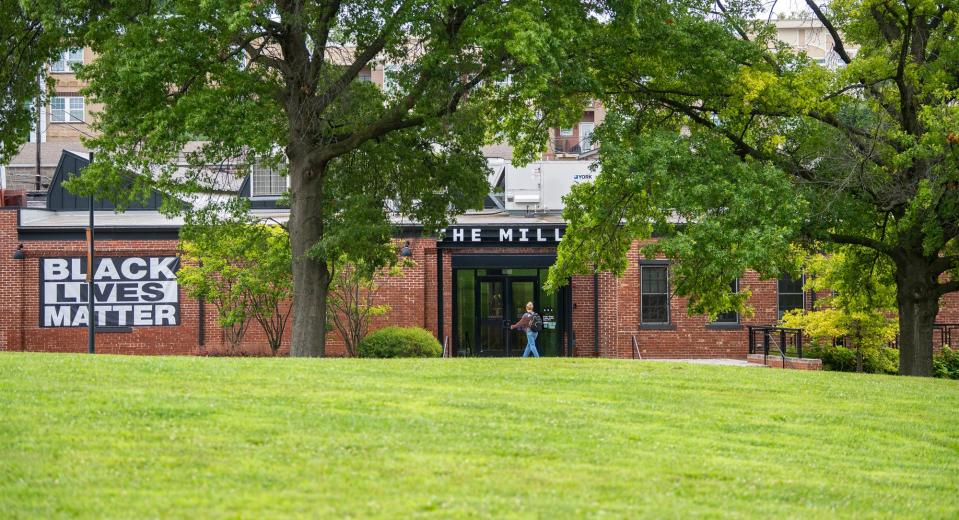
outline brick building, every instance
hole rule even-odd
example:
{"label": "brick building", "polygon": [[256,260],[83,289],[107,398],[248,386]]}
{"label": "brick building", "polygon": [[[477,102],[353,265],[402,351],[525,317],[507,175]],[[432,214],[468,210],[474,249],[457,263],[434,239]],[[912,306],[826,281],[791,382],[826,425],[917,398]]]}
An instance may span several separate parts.
{"label": "brick building", "polygon": [[[378,299],[393,309],[373,323],[374,328],[388,324],[429,328],[441,341],[448,337],[454,356],[515,356],[521,353],[526,339],[507,327],[519,317],[527,301],[533,301],[546,325],[538,341],[542,355],[633,358],[634,346],[645,358],[745,358],[747,351],[747,325],[773,325],[784,310],[812,307],[815,295],[803,292],[801,280],[761,280],[752,272],[735,282],[737,290],[750,290],[754,315],[748,319],[730,312],[711,322],[704,316],[688,316],[686,300],[671,294],[667,261],[641,258],[635,243],[625,275],[617,278],[608,273],[574,277],[568,286],[550,295],[542,287],[566,226],[555,212],[493,211],[465,214],[439,238],[426,237],[415,223],[397,221],[397,244],[409,245],[409,263],[399,275],[381,278]],[[178,259],[178,221],[159,214],[156,200],[118,215],[107,203],[97,202],[97,350],[102,353],[206,355],[226,352],[227,346],[213,307],[187,297],[177,286],[175,272]],[[88,200],[70,195],[60,183],[88,163],[86,158],[66,151],[47,195],[47,208],[0,208],[0,350],[85,352],[87,346],[85,265]],[[238,191],[259,203],[258,214],[265,218],[284,219],[287,211],[268,204],[269,196],[252,197],[249,181]],[[254,324],[241,347],[245,353],[268,353],[265,337]],[[959,294],[950,294],[941,311],[941,322],[959,323]],[[521,181],[516,191],[507,186],[505,204],[523,204],[529,187]],[[329,355],[344,355],[343,343],[334,336],[328,348]],[[540,175],[561,175],[552,170],[543,162]],[[289,332],[283,350],[289,349]]]}
{"label": "brick building", "polygon": [[[606,116],[602,104],[590,101],[579,122],[567,128],[550,129],[550,140],[541,162],[522,168],[511,167],[512,149],[502,144],[485,148],[492,169],[487,211],[464,215],[439,239],[426,237],[415,223],[397,221],[397,244],[409,243],[410,263],[399,276],[382,278],[378,297],[392,312],[374,322],[374,328],[387,323],[428,328],[442,341],[448,338],[453,354],[468,356],[513,356],[521,353],[526,339],[508,328],[527,301],[533,301],[546,323],[538,341],[541,353],[552,356],[644,357],[746,357],[748,325],[774,325],[785,309],[811,308],[816,295],[803,292],[801,280],[761,280],[753,272],[734,282],[737,290],[750,290],[754,315],[747,319],[730,312],[711,322],[704,316],[688,316],[686,300],[671,294],[668,262],[641,258],[635,243],[624,276],[617,278],[607,273],[575,277],[555,295],[541,289],[566,225],[559,216],[562,197],[574,183],[592,180],[595,173],[587,167],[599,149],[591,134]],[[88,158],[79,139],[91,132],[88,124],[97,107],[83,98],[71,66],[92,60],[90,50],[67,51],[51,68],[57,91],[38,119],[39,130],[2,173],[7,187],[35,191],[37,208],[0,208],[0,350],[84,351],[87,345],[84,270],[88,202],[61,189],[62,176],[77,172]],[[104,276],[97,286],[98,352],[201,355],[225,352],[226,342],[212,306],[186,297],[166,271],[177,264],[179,221],[160,215],[156,200],[120,215],[107,204],[97,203],[97,254]],[[242,185],[233,186],[264,218],[285,219],[287,212],[275,206],[287,186],[287,178],[267,168],[254,167]],[[781,39],[802,50],[824,65],[831,66],[831,42],[816,22],[786,20],[777,22]],[[248,353],[268,353],[264,334],[253,324],[242,347]],[[939,322],[959,323],[959,295],[951,294],[943,305]],[[358,79],[382,85],[389,81],[389,65],[362,70]],[[334,337],[327,350],[332,355],[344,355],[343,344]],[[38,170],[36,145],[41,151]]]}

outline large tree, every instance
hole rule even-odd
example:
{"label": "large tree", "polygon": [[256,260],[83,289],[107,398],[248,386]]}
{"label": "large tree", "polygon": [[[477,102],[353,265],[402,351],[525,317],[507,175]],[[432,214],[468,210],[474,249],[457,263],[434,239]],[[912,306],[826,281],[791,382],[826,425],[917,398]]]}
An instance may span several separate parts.
{"label": "large tree", "polygon": [[89,7],[88,3],[81,0],[36,0],[32,1],[16,0],[0,0],[0,96],[0,163],[6,162],[28,138],[32,125],[37,122],[37,101],[42,105],[45,101],[43,85],[50,87],[45,67],[57,57],[60,52],[67,48],[75,30],[83,27],[83,17],[74,15],[75,11],[85,12]]}
{"label": "large tree", "polygon": [[[391,263],[390,216],[396,213],[423,223],[428,229],[441,227],[452,215],[479,205],[487,189],[481,145],[496,137],[519,142],[521,154],[536,151],[534,135],[542,141],[547,127],[581,110],[584,95],[562,96],[563,92],[586,91],[575,87],[582,70],[575,55],[587,47],[590,5],[574,0],[457,0],[267,1],[119,0],[92,24],[86,40],[99,57],[82,75],[91,81],[90,94],[106,106],[94,126],[102,135],[90,143],[100,154],[73,188],[128,203],[153,187],[188,200],[188,193],[217,190],[224,175],[244,175],[249,164],[259,163],[283,170],[289,177],[294,280],[293,356],[323,356],[331,260],[346,255],[377,266]],[[385,70],[388,79],[383,89],[360,79],[361,72],[372,69]],[[191,165],[185,168],[174,165],[181,155]]]}
{"label": "large tree", "polygon": [[860,248],[858,274],[869,278],[877,261],[891,262],[897,291],[902,374],[929,376],[932,370],[932,328],[943,295],[959,290],[959,174],[956,146],[959,142],[959,1],[838,0],[823,6],[808,0],[810,26],[819,25],[832,38],[835,67],[824,67],[776,40],[776,31],[761,14],[765,2],[688,0],[670,2],[635,0],[621,3],[592,55],[605,99],[615,113],[598,137],[603,142],[602,173],[594,184],[577,187],[567,201],[568,228],[552,280],[560,284],[569,274],[599,267],[622,271],[631,241],[657,230],[663,238],[645,251],[674,257],[675,292],[691,297],[691,311],[714,313],[744,305],[747,294],[730,294],[728,282],[749,268],[769,277],[799,273],[798,246],[829,252],[834,247]]}

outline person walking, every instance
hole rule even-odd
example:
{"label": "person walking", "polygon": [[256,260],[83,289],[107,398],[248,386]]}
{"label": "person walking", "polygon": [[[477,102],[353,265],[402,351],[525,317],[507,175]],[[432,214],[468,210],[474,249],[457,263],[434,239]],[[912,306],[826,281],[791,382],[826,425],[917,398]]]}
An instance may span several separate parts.
{"label": "person walking", "polygon": [[540,358],[536,345],[536,340],[538,333],[542,328],[542,320],[537,313],[534,312],[534,306],[532,302],[528,302],[526,306],[526,311],[522,316],[519,321],[511,326],[511,329],[525,331],[527,339],[527,344],[522,357],[527,357],[532,353],[534,357]]}

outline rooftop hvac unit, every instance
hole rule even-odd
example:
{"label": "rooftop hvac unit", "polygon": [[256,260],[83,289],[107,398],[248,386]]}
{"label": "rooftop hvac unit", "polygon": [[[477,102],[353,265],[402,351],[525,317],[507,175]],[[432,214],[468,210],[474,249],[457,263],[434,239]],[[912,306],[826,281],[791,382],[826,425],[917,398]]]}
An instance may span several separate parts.
{"label": "rooftop hvac unit", "polygon": [[569,193],[573,185],[594,180],[596,173],[591,167],[593,163],[589,161],[540,161],[519,167],[507,165],[505,178],[506,204],[507,211],[528,212],[534,204],[537,211],[556,212],[563,210],[563,196]]}

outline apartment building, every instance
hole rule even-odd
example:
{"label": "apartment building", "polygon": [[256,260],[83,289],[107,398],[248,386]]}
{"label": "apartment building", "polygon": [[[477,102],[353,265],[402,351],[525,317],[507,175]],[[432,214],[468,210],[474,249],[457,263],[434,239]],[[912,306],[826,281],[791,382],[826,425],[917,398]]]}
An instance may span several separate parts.
{"label": "apartment building", "polygon": [[[835,41],[819,20],[811,15],[776,20],[775,24],[779,40],[798,50],[804,51],[809,57],[822,66],[833,69],[841,65],[841,59],[834,49]],[[854,56],[857,49],[855,46],[850,46],[847,50]]]}
{"label": "apartment building", "polygon": [[52,91],[47,92],[48,103],[36,108],[37,116],[27,142],[3,167],[3,187],[8,190],[21,190],[27,193],[30,201],[41,202],[64,150],[87,152],[81,138],[93,136],[91,126],[92,114],[99,109],[98,105],[87,100],[80,92],[86,84],[75,76],[74,67],[91,61],[95,58],[89,49],[74,49],[62,52],[59,58],[48,66],[47,73],[53,81]]}

